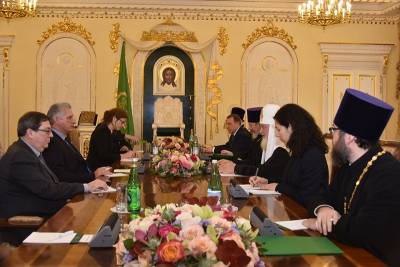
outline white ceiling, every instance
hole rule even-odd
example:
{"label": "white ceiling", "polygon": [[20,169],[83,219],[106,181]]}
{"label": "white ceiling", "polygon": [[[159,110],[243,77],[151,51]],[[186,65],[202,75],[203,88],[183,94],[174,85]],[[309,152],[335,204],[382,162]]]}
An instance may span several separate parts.
{"label": "white ceiling", "polygon": [[[106,17],[134,18],[141,17],[161,18],[170,16],[184,19],[188,17],[205,19],[232,20],[265,20],[267,17],[277,19],[281,21],[295,21],[297,18],[298,5],[307,0],[291,0],[287,1],[275,0],[38,0],[38,16],[47,17],[62,16],[89,17],[93,18]],[[398,23],[400,20],[400,0],[351,0],[352,6],[353,21],[357,21],[357,23]]]}
{"label": "white ceiling", "polygon": [[[289,12],[296,12],[298,5],[305,1],[297,0],[284,1],[278,0],[195,0],[38,0],[38,6],[49,7],[75,7],[79,6],[86,7],[151,7],[178,8],[206,8],[229,9],[243,9],[247,10],[250,9],[279,10]],[[352,1],[354,13],[360,12],[385,13],[391,12],[396,9],[400,14],[400,0],[354,0]]]}

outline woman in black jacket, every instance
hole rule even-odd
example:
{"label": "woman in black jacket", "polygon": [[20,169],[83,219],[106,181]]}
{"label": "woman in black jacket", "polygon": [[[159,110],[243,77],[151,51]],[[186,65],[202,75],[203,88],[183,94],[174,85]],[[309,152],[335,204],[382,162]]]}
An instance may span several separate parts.
{"label": "woman in black jacket", "polygon": [[307,208],[311,200],[315,195],[324,194],[327,189],[328,183],[328,169],[325,157],[328,149],[320,129],[316,124],[312,116],[303,108],[295,104],[287,104],[278,110],[274,117],[276,133],[277,137],[286,145],[290,152],[290,158],[285,168],[282,179],[278,182],[268,183],[267,179],[255,176],[250,178],[250,183],[255,186],[259,186],[263,189],[277,191],[290,197],[302,205]]}
{"label": "woman in black jacket", "polygon": [[135,153],[128,148],[130,144],[125,140],[137,141],[136,137],[121,133],[120,130],[126,126],[128,116],[126,112],[119,108],[114,108],[104,112],[103,121],[96,127],[91,136],[87,161],[89,166],[92,171],[101,166],[110,166],[115,162],[119,161],[122,159],[134,157]]}

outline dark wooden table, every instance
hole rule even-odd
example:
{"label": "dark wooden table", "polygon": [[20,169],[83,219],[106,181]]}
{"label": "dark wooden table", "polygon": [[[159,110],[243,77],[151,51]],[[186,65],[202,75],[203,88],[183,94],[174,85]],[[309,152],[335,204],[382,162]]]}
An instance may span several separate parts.
{"label": "dark wooden table", "polygon": [[[115,248],[99,249],[91,249],[85,244],[77,244],[73,245],[22,245],[16,249],[4,260],[0,262],[0,266],[43,266],[80,266],[84,267],[97,266],[116,266],[115,253]],[[87,234],[94,234],[110,214],[110,210],[114,205],[115,194],[106,194],[100,195],[87,194],[77,196],[44,224],[39,230],[45,232],[62,232],[70,230]],[[180,203],[187,197],[199,197],[207,195],[207,177],[167,181],[162,178],[158,178],[147,174],[142,176],[142,192],[141,199],[143,207],[153,207],[157,204]],[[335,242],[345,253],[341,255],[331,256],[319,256],[313,255],[282,257],[265,257],[266,266],[377,266],[385,266],[382,262],[365,250],[351,247]],[[246,200],[231,200],[231,202],[239,208],[239,215],[248,218],[252,208],[257,205],[266,213],[271,220],[283,220],[307,218],[307,213],[305,209],[287,197],[283,196],[277,197],[259,197],[253,196]],[[287,235],[317,235],[316,233],[309,231],[286,231]],[[225,188],[229,184],[230,177],[222,177]],[[126,177],[114,178],[113,182],[126,179]]]}

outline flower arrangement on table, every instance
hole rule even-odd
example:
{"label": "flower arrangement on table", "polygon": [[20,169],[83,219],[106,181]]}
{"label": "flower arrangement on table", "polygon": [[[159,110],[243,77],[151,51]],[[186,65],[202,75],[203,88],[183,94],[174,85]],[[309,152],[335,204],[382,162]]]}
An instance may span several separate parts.
{"label": "flower arrangement on table", "polygon": [[146,209],[144,218],[138,218],[130,222],[127,230],[121,233],[119,241],[116,246],[117,259],[126,267],[137,266],[210,266],[217,267],[228,266],[232,267],[253,266],[260,267],[264,265],[259,256],[257,247],[254,240],[258,233],[258,230],[253,231],[248,220],[236,216],[236,207],[229,205],[212,207],[186,204],[180,207],[174,204],[168,204],[164,206],[157,206],[153,209]]}
{"label": "flower arrangement on table", "polygon": [[179,137],[164,137],[166,138],[159,139],[157,140],[157,144],[159,148],[159,151],[160,153],[166,150],[183,152],[184,153],[189,153],[189,144]]}
{"label": "flower arrangement on table", "polygon": [[155,173],[162,177],[188,177],[201,174],[205,164],[197,155],[192,155],[175,150],[163,150],[157,155],[152,158],[152,166],[154,169]]}

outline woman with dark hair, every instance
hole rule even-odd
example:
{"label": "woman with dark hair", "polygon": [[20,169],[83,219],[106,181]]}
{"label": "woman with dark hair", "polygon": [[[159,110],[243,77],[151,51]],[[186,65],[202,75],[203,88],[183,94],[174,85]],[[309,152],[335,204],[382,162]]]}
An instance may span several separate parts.
{"label": "woman with dark hair", "polygon": [[255,186],[259,186],[263,189],[276,191],[286,195],[297,201],[302,205],[307,208],[311,200],[317,195],[324,194],[327,189],[328,183],[328,170],[325,155],[329,150],[324,140],[321,130],[316,124],[313,117],[303,108],[295,104],[287,104],[278,110],[274,117],[275,121],[275,131],[276,135],[286,146],[290,152],[290,159],[286,166],[281,180],[276,183],[268,183],[267,179],[255,176],[250,178],[250,183]]}
{"label": "woman with dark hair", "polygon": [[126,126],[128,116],[125,110],[118,108],[113,108],[113,109],[105,111],[102,122],[96,127],[91,136],[87,161],[89,166],[92,171],[95,170],[101,166],[109,166],[122,159],[134,157],[135,153],[129,149],[125,140],[138,141],[137,137],[121,133],[120,130]]}

